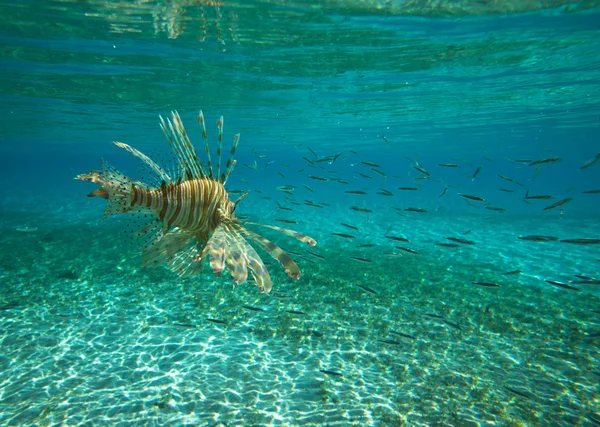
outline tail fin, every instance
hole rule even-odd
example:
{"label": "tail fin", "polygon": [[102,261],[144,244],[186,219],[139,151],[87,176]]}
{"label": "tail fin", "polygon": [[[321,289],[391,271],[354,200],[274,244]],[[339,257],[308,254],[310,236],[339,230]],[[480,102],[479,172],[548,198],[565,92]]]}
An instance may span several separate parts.
{"label": "tail fin", "polygon": [[130,212],[132,209],[131,203],[132,199],[131,194],[133,185],[147,187],[143,184],[127,177],[104,161],[102,170],[93,170],[86,174],[77,175],[76,179],[92,182],[101,185],[101,188],[89,194],[90,197],[96,196],[104,198],[108,200],[103,219],[115,214]]}

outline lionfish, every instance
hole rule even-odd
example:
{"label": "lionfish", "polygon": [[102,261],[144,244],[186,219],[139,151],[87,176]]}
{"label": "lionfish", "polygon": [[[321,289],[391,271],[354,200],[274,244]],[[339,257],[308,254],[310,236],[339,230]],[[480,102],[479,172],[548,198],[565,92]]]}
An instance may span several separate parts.
{"label": "lionfish", "polygon": [[217,120],[218,140],[216,173],[212,165],[204,117],[201,110],[197,121],[201,125],[207,164],[203,164],[189,138],[178,113],[174,111],[166,121],[160,115],[160,125],[172,150],[177,164],[178,174],[170,174],[150,158],[129,145],[119,142],[114,143],[138,158],[156,174],[159,185],[152,185],[127,177],[103,160],[102,170],[93,170],[85,174],[78,175],[75,179],[93,182],[102,186],[87,195],[108,199],[103,220],[109,216],[123,213],[148,215],[151,219],[137,234],[146,238],[142,247],[142,263],[145,268],[167,264],[170,269],[181,276],[189,276],[197,274],[201,271],[204,260],[209,256],[211,268],[218,277],[227,265],[235,286],[247,282],[249,270],[260,292],[268,293],[272,287],[270,275],[261,258],[247,239],[253,242],[281,264],[290,277],[296,279],[300,278],[300,269],[291,257],[278,246],[264,237],[246,228],[245,224],[264,227],[284,233],[312,246],[316,245],[316,241],[307,235],[291,230],[275,226],[243,221],[235,215],[236,206],[249,192],[244,193],[235,201],[230,201],[225,185],[237,162],[233,159],[240,137],[239,133],[234,136],[230,156],[221,172],[221,158],[224,120],[222,116]]}

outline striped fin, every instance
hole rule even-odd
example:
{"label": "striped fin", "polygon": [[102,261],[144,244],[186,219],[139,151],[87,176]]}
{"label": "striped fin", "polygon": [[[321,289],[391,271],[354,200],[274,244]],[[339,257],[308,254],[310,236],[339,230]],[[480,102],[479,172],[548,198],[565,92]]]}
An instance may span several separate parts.
{"label": "striped fin", "polygon": [[163,225],[162,221],[158,218],[154,217],[142,228],[133,234],[138,239],[143,252],[148,250],[159,242],[160,242],[164,234]]}
{"label": "striped fin", "polygon": [[200,258],[204,258],[207,252],[210,258],[210,267],[219,278],[224,268],[225,253],[227,249],[226,235],[222,226],[218,226],[204,248]]}
{"label": "striped fin", "polygon": [[168,183],[172,182],[171,178],[161,167],[148,157],[136,149],[132,147],[127,144],[116,141],[113,142],[120,148],[124,149],[130,153],[137,157],[141,160],[149,167],[153,170],[159,175],[160,179]]}
{"label": "striped fin", "polygon": [[299,279],[301,273],[298,266],[291,257],[278,246],[269,240],[258,234],[246,229],[242,226],[238,226],[238,229],[244,234],[250,237],[255,242],[273,258],[281,264],[289,276],[294,279]]}
{"label": "striped fin", "polygon": [[194,245],[187,248],[176,254],[172,261],[169,263],[170,269],[182,277],[186,277],[199,274],[203,268],[203,263],[199,261],[198,257],[200,253],[199,246],[201,245],[196,241]]}
{"label": "striped fin", "polygon": [[182,121],[177,111],[173,111],[172,114],[172,127],[176,132],[183,150],[182,157],[185,162],[185,170],[189,171],[195,178],[202,178],[204,175],[203,167],[195,149],[188,136]]}
{"label": "striped fin", "polygon": [[233,143],[230,154],[230,158],[227,161],[226,166],[226,170],[224,174],[221,178],[222,185],[225,185],[235,166],[236,162],[234,159],[234,157],[240,138],[240,133],[234,135]]}
{"label": "striped fin", "polygon": [[205,175],[202,164],[193,145],[188,136],[182,121],[177,111],[173,111],[172,114],[172,128],[176,131],[179,138],[180,144],[183,148],[182,158],[184,159],[186,167],[184,169],[190,172],[195,178],[201,178]]}
{"label": "striped fin", "polygon": [[[178,229],[174,229],[165,236],[174,236],[173,243],[166,241],[165,246],[173,254],[169,260],[169,268],[180,276],[185,277],[195,275],[201,272],[204,263],[198,261],[198,257],[201,251],[202,245],[195,236],[190,235]],[[163,238],[158,244],[162,244]]]}
{"label": "striped fin", "polygon": [[205,145],[205,152],[207,156],[207,166],[210,178],[213,178],[213,174],[211,158],[208,140],[206,129],[205,120],[202,110],[200,110],[197,121],[202,127],[202,137],[204,141]]}
{"label": "striped fin", "polygon": [[272,281],[267,269],[262,260],[254,248],[246,241],[244,237],[239,234],[239,227],[234,224],[230,224],[229,231],[235,236],[236,240],[241,247],[247,262],[247,264],[250,269],[256,285],[259,289],[260,292],[269,293],[272,288]]}
{"label": "striped fin", "polygon": [[179,115],[176,111],[172,111],[171,119],[164,120],[162,116],[159,116],[160,120],[160,126],[164,133],[178,163],[179,167],[182,171],[187,171],[195,178],[201,179],[205,177],[206,175],[203,165],[196,152],[189,138]]}
{"label": "striped fin", "polygon": [[225,259],[230,273],[235,284],[241,284],[246,282],[248,277],[247,260],[244,255],[243,246],[240,241],[241,236],[232,233],[230,228],[223,224],[227,230],[225,234],[228,248]]}
{"label": "striped fin", "polygon": [[199,273],[202,268],[202,263],[196,262],[197,257],[200,252],[199,247],[199,243],[196,237],[183,232],[179,229],[174,229],[166,234],[159,240],[144,250],[142,257],[142,263],[143,267],[156,267],[168,263],[171,270],[183,277],[193,275]]}
{"label": "striped fin", "polygon": [[281,232],[297,239],[298,240],[308,244],[310,246],[314,246],[318,243],[314,239],[307,235],[288,229],[271,225],[262,224],[258,223],[244,223],[246,224],[259,226],[269,228]]}
{"label": "striped fin", "polygon": [[224,117],[220,116],[216,123],[218,131],[218,145],[217,150],[218,162],[218,166],[217,173],[215,176],[216,179],[221,181],[222,183],[221,174],[221,163],[222,149],[222,145],[224,125]]}

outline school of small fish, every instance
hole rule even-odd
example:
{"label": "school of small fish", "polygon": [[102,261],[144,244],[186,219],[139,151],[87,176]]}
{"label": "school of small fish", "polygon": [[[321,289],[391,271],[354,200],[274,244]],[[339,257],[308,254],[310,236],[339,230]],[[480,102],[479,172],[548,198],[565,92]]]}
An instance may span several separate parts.
{"label": "school of small fish", "polygon": [[[308,154],[301,156],[310,172],[303,168],[297,170],[297,174],[329,187],[333,186],[348,198],[348,209],[363,214],[368,219],[376,212],[368,197],[372,195],[388,197],[402,196],[401,192],[417,192],[426,186],[440,183],[443,187],[438,199],[455,196],[464,200],[471,209],[483,209],[500,214],[507,212],[507,207],[499,206],[488,202],[495,196],[462,192],[455,186],[444,184],[443,169],[466,170],[462,175],[467,182],[477,180],[487,170],[481,164],[472,170],[472,165],[459,159],[438,163],[440,177],[418,161],[407,157],[409,174],[416,173],[407,185],[406,178],[397,174],[388,176],[380,164],[370,160],[360,159],[358,152],[351,150],[321,155],[314,149],[307,146]],[[509,183],[513,188],[498,187],[498,191],[505,193],[522,193],[521,200],[527,204],[547,202],[539,207],[542,212],[552,211],[559,212],[560,219],[564,214],[563,208],[574,200],[574,196],[559,196],[550,194],[531,194],[524,180],[518,180],[506,174],[497,173],[491,178]],[[293,205],[320,208],[327,207],[328,203],[305,199],[301,202],[295,196],[296,185],[283,185],[275,188],[286,194],[284,203],[277,201],[277,209],[294,213]],[[560,156],[507,160],[519,168],[534,171],[528,181],[536,180],[542,169],[562,161]],[[555,242],[577,245],[600,245],[600,239],[587,237],[565,238],[549,235],[519,235],[515,239],[527,242]],[[331,236],[351,242],[357,240],[356,249],[371,248],[376,244],[360,243],[360,228],[357,224],[340,223],[340,230],[331,230]],[[420,253],[409,246],[409,240],[402,236],[390,234],[391,225],[383,237],[404,244],[395,247],[396,251],[382,254],[389,257],[397,257],[403,254],[416,256]],[[434,242],[435,247],[452,249],[476,245],[475,241],[458,236],[448,236],[445,241]],[[400,216],[428,214],[428,209],[416,206],[391,206]],[[600,152],[579,166],[579,173],[600,162]],[[548,284],[572,291],[580,291],[577,287],[552,280],[545,280]],[[348,255],[349,259],[358,263],[372,263],[371,259],[357,253]],[[473,285],[486,288],[498,288],[501,284],[474,280]],[[600,194],[600,189],[584,189],[581,194],[586,196]],[[587,280],[575,280],[579,284],[597,285],[598,279],[591,278]],[[319,194],[319,188],[303,186],[313,194]],[[339,177],[348,175],[346,169],[349,165],[351,173],[350,181]],[[521,274],[517,269],[503,274],[510,275]],[[295,223],[295,220],[275,219],[284,223]],[[380,184],[374,181],[376,176],[380,177]],[[491,162],[491,158],[483,156],[486,161]],[[398,180],[404,183],[394,185]],[[572,193],[574,188],[566,192]],[[296,148],[303,146],[299,143]]]}

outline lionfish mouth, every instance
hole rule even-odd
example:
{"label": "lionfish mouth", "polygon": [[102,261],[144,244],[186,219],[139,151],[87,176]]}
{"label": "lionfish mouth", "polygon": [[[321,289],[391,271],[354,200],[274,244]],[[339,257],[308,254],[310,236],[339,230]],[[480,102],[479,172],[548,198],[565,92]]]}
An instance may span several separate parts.
{"label": "lionfish mouth", "polygon": [[280,263],[291,278],[299,280],[301,273],[299,267],[292,258],[277,245],[261,235],[246,228],[246,225],[270,228],[292,237],[311,246],[316,246],[316,241],[307,235],[288,229],[270,225],[246,222],[242,223],[233,213],[238,203],[246,197],[248,192],[231,203],[224,187],[235,166],[234,156],[239,142],[239,134],[234,135],[230,158],[226,162],[222,172],[221,167],[223,128],[223,117],[217,120],[218,140],[216,169],[212,164],[204,117],[201,110],[197,119],[202,128],[206,165],[202,162],[189,138],[178,113],[174,110],[166,121],[160,116],[160,124],[180,169],[176,175],[169,174],[157,163],[133,147],[120,142],[114,142],[118,147],[126,150],[139,159],[155,173],[159,185],[152,185],[129,178],[104,162],[102,170],[93,170],[86,174],[77,175],[76,179],[93,182],[101,186],[88,195],[108,199],[104,217],[124,213],[145,215],[151,218],[137,234],[144,237],[142,248],[142,260],[145,267],[167,266],[180,276],[192,276],[201,272],[204,260],[208,258],[211,269],[218,276],[227,268],[235,285],[245,283],[248,279],[248,271],[260,292],[268,293],[272,287],[272,281],[263,261],[249,241]]}

